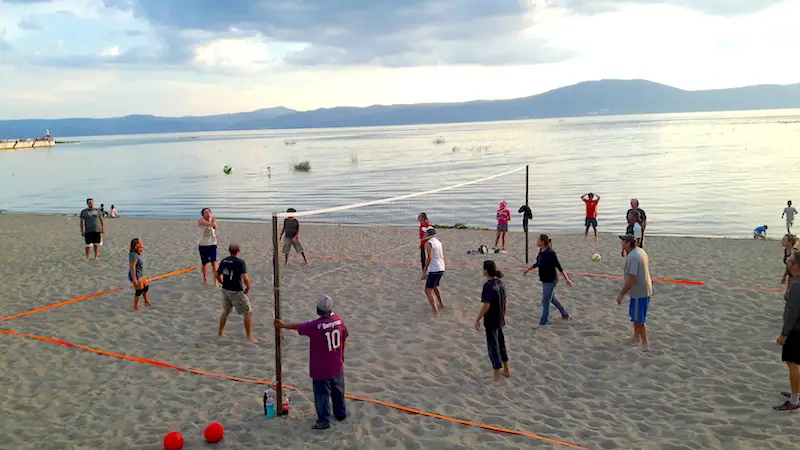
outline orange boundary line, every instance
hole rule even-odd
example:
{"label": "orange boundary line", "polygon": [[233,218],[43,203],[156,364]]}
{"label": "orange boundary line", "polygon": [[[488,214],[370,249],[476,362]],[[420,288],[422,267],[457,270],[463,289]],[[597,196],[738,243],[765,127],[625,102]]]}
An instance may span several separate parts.
{"label": "orange boundary line", "polygon": [[[0,334],[25,337],[31,339],[62,345],[87,351],[93,353],[160,367],[172,369],[184,372],[230,380],[271,386],[275,386],[275,383],[263,380],[238,377],[186,368],[155,360],[136,357],[108,351],[101,350],[53,338],[49,338],[33,334],[22,333],[11,330],[0,329]],[[528,437],[550,443],[581,450],[588,450],[587,448],[574,444],[549,438],[532,433],[483,424],[407,407],[374,399],[347,394],[346,397],[352,400],[371,403],[388,407],[411,414],[415,414],[492,431]],[[290,385],[283,386],[293,390],[299,390],[298,388]]]}
{"label": "orange boundary line", "polygon": [[[118,287],[78,297],[38,308],[9,316],[0,318],[0,322],[3,322],[32,314],[49,310],[86,300],[107,294],[120,291],[129,288],[126,286],[124,287]],[[148,280],[153,281],[178,275],[198,269],[201,266],[195,266],[193,267],[187,268],[167,273],[150,278]]]}

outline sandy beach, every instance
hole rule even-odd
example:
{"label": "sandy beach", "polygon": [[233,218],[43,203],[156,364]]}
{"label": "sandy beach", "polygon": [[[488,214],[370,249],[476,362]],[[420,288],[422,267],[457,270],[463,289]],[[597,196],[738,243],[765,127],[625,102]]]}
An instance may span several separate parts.
{"label": "sandy beach", "polygon": [[[780,288],[782,250],[777,241],[648,237],[646,245],[654,278],[701,281],[703,285],[656,281],[648,319],[652,350],[647,354],[625,343],[631,332],[626,306],[614,303],[621,284],[622,261],[618,237],[603,234],[597,244],[575,235],[551,236],[563,266],[573,274],[574,288],[560,283],[557,294],[574,319],[537,329],[541,289],[537,276],[522,277],[524,234],[510,232],[509,255],[492,255],[504,272],[509,298],[508,339],[512,377],[493,384],[483,331],[475,331],[472,320],[479,309],[482,255],[467,255],[467,250],[493,242],[493,231],[441,230],[448,268],[441,285],[448,308],[435,318],[430,313],[419,278],[417,229],[303,225],[302,240],[312,258],[308,267],[295,254],[282,274],[282,317],[289,322],[314,319],[314,298],[323,291],[333,295],[335,312],[343,316],[350,331],[346,356],[347,392],[356,395],[474,422],[516,430],[593,449],[795,449],[800,416],[772,411],[789,382],[775,339],[779,335],[783,302],[782,292],[759,288]],[[4,449],[159,449],[167,431],[182,431],[187,449],[210,448],[202,439],[202,429],[209,421],[221,421],[227,432],[218,449],[308,448],[483,449],[568,448],[528,436],[514,436],[405,412],[372,403],[349,401],[351,417],[323,432],[311,431],[314,415],[306,338],[283,332],[284,382],[300,388],[291,392],[291,415],[267,421],[261,403],[262,385],[188,373],[16,335],[2,334],[0,446]],[[152,307],[138,314],[132,310],[132,290],[121,290],[0,323],[0,329],[54,338],[97,349],[230,376],[271,381],[275,376],[270,224],[219,221],[220,259],[231,242],[239,243],[253,281],[254,345],[246,341],[240,317],[232,313],[222,340],[215,335],[221,307],[219,290],[204,286],[197,270],[151,282]],[[5,317],[96,292],[126,286],[128,242],[136,236],[145,241],[146,277],[199,265],[196,222],[192,220],[109,219],[100,261],[85,261],[77,217],[0,214],[0,316]],[[603,255],[600,262],[590,261],[593,252]]]}

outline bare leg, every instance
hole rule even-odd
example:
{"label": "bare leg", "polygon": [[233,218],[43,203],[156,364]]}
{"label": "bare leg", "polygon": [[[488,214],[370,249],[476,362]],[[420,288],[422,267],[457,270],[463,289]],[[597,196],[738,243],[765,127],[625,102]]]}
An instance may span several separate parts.
{"label": "bare leg", "polygon": [[502,232],[501,234],[502,238],[502,248],[505,249],[506,247],[506,232]]}
{"label": "bare leg", "polygon": [[585,230],[584,239],[586,240],[588,236],[589,229],[588,225]]}
{"label": "bare leg", "polygon": [[221,337],[223,336],[223,331],[227,321],[228,316],[230,311],[224,311],[220,316],[218,332],[218,336]]}
{"label": "bare leg", "polygon": [[509,364],[508,362],[504,362],[503,364],[504,374],[506,377],[511,377]]}
{"label": "bare leg", "polygon": [[790,380],[791,392],[794,396],[800,394],[800,365],[795,364],[787,361],[787,366],[789,367],[790,375]]}
{"label": "bare leg", "polygon": [[254,343],[258,341],[252,336],[252,312],[247,312],[244,317],[244,328],[245,326],[246,335],[249,341]]}
{"label": "bare leg", "polygon": [[497,231],[496,238],[494,245],[494,248],[497,248],[498,242],[499,244],[501,232],[499,231]]}
{"label": "bare leg", "polygon": [[425,292],[426,295],[433,312],[436,313],[438,312],[435,299],[433,293],[434,290],[426,287]]}
{"label": "bare leg", "polygon": [[642,343],[644,351],[649,351],[649,341],[647,329],[646,324],[641,324],[640,327],[640,335],[642,339]]}
{"label": "bare leg", "polygon": [[100,248],[99,245],[94,245],[94,258],[95,260],[99,260],[99,252]]}
{"label": "bare leg", "polygon": [[495,369],[493,370],[494,374],[493,378],[495,382],[498,382],[500,379],[500,369]]}
{"label": "bare leg", "polygon": [[598,235],[597,228],[595,227],[594,228],[593,227],[595,240],[597,243],[598,239]]}
{"label": "bare leg", "polygon": [[219,286],[219,283],[216,277],[216,275],[218,268],[218,262],[214,261],[216,262],[212,262],[212,276],[214,280],[214,284],[216,288],[217,287]]}
{"label": "bare leg", "polygon": [[437,300],[440,308],[445,308],[441,291],[438,285],[433,290]]}
{"label": "bare leg", "polygon": [[140,296],[135,295],[134,298],[134,302],[133,307],[136,312],[141,311],[141,309],[139,307],[139,300]]}
{"label": "bare leg", "polygon": [[638,324],[634,323],[633,324],[633,335],[630,340],[631,345],[632,344],[637,344],[640,342],[640,338]]}
{"label": "bare leg", "polygon": [[[151,306],[151,304],[149,300],[149,296],[148,292],[144,292],[143,294],[144,302],[145,306]],[[146,278],[143,282],[143,288],[148,287],[149,287],[149,283],[147,279]]]}
{"label": "bare leg", "polygon": [[284,266],[288,266],[288,263],[289,255],[287,252],[285,255],[285,261]]}
{"label": "bare leg", "polygon": [[301,252],[301,255],[306,265],[310,264],[309,263],[307,258],[305,252]]}
{"label": "bare leg", "polygon": [[207,268],[207,264],[202,264],[202,271],[203,281],[205,285],[208,285]]}
{"label": "bare leg", "polygon": [[86,246],[88,247],[85,247],[85,255],[87,260],[89,259],[90,253],[90,247]]}

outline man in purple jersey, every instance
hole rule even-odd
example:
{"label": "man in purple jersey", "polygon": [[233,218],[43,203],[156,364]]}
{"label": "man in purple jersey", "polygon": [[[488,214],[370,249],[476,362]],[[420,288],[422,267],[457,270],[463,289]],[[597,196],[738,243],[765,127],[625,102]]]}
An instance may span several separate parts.
{"label": "man in purple jersey", "polygon": [[322,294],[317,298],[316,307],[319,318],[308,322],[295,324],[284,323],[279,319],[275,319],[275,328],[296,329],[299,334],[310,338],[310,353],[309,370],[312,380],[315,406],[317,414],[317,420],[312,428],[316,430],[323,430],[330,427],[330,415],[329,400],[332,400],[333,415],[337,421],[343,421],[347,416],[345,400],[344,359],[345,343],[348,336],[348,331],[341,316],[333,313],[332,308],[333,300],[328,294]]}

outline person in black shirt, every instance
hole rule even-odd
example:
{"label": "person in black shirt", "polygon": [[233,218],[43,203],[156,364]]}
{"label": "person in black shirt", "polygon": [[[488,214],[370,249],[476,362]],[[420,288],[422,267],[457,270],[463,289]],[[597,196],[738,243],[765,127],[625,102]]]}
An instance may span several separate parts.
{"label": "person in black shirt", "polygon": [[505,316],[507,312],[507,299],[504,285],[501,280],[503,273],[497,269],[496,264],[489,259],[483,262],[483,272],[487,280],[484,284],[481,297],[482,307],[475,321],[476,330],[480,330],[480,321],[483,317],[489,355],[494,371],[494,378],[497,382],[500,378],[500,368],[504,368],[504,376],[510,377],[507,351],[502,328],[505,324]]}
{"label": "person in black shirt", "polygon": [[[642,235],[641,239],[638,244],[641,249],[643,246],[645,231],[647,224],[647,217],[645,211],[639,207],[639,203],[638,199],[631,199],[630,203],[631,207],[626,214],[626,218],[628,217],[633,213],[637,215],[638,222],[641,224],[642,230]],[[633,234],[631,231],[626,234]]]}
{"label": "person in black shirt", "polygon": [[566,310],[557,299],[555,293],[555,288],[558,280],[556,271],[559,271],[569,286],[573,285],[568,276],[561,266],[555,251],[552,248],[552,243],[550,238],[546,234],[542,234],[537,241],[537,245],[540,249],[536,259],[536,263],[530,268],[525,271],[523,275],[526,276],[531,270],[539,269],[539,277],[542,284],[542,315],[540,321],[540,326],[546,325],[549,320],[549,308],[551,303],[558,309],[564,320],[568,320],[570,317]]}
{"label": "person in black shirt", "polygon": [[[221,284],[223,297],[223,312],[220,318],[218,336],[222,338],[224,329],[229,314],[234,307],[239,315],[244,315],[244,326],[248,340],[256,343],[256,339],[252,336],[252,308],[248,296],[251,286],[245,261],[239,258],[240,248],[238,244],[230,244],[229,248],[230,256],[223,259],[219,264],[216,274],[217,281]],[[246,288],[241,287],[243,283]]]}
{"label": "person in black shirt", "polygon": [[[305,263],[308,264],[308,260],[305,254],[303,246],[299,239],[300,225],[298,220],[294,216],[289,216],[284,221],[283,228],[281,232],[281,236],[285,236],[283,242],[283,247],[282,251],[285,256],[285,266],[288,265],[289,252],[293,248],[300,253]],[[289,208],[286,213],[293,213],[297,211],[293,208]]]}

